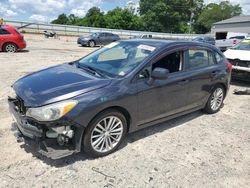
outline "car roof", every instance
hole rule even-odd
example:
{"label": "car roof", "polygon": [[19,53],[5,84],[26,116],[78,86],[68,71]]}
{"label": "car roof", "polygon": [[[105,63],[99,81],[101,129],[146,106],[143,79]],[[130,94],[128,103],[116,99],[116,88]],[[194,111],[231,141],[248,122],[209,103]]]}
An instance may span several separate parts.
{"label": "car roof", "polygon": [[106,33],[110,34],[114,34],[110,32],[93,32],[99,34],[103,33],[107,34]]}
{"label": "car roof", "polygon": [[146,45],[150,45],[156,47],[160,47],[177,46],[182,46],[180,45],[187,46],[195,46],[211,48],[217,51],[219,50],[214,46],[210,44],[206,43],[202,43],[193,41],[181,40],[177,40],[155,39],[136,39],[138,38],[134,39],[122,40],[125,41],[129,42],[140,43]]}

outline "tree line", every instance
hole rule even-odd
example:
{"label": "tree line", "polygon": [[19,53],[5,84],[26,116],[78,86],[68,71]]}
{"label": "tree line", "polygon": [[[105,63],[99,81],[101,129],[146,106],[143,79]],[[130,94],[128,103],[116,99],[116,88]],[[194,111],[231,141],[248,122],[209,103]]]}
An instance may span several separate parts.
{"label": "tree line", "polygon": [[61,24],[94,27],[117,29],[160,32],[173,33],[204,33],[209,32],[213,23],[242,14],[242,9],[239,4],[234,5],[227,1],[220,2],[219,4],[213,3],[205,5],[203,0],[140,0],[139,5],[139,11],[132,8],[120,8],[118,7],[105,13],[101,11],[99,7],[94,7],[90,8],[84,17],[78,17],[73,14],[67,15],[63,13],[59,15],[57,19],[54,20],[50,23],[57,24]]}

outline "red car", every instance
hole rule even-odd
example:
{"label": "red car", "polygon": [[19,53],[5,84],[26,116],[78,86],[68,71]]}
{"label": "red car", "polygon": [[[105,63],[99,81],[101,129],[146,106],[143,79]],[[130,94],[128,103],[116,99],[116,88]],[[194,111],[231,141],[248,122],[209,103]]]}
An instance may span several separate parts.
{"label": "red car", "polygon": [[14,27],[6,25],[0,25],[0,51],[9,52],[16,52],[17,50],[26,48],[26,42],[24,39],[23,35],[17,31]]}

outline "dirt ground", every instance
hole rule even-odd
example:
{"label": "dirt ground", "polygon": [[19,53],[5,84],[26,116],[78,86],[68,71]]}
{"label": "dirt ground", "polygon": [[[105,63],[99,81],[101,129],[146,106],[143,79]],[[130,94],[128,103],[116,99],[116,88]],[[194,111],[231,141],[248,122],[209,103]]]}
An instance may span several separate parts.
{"label": "dirt ground", "polygon": [[91,159],[82,153],[58,160],[50,160],[36,153],[32,147],[28,147],[21,143],[17,143],[10,128],[12,120],[8,111],[7,98],[12,83],[20,77],[37,70],[53,65],[77,59],[94,50],[86,47],[77,47],[76,38],[46,39],[38,35],[25,35],[28,45],[27,50],[13,54],[0,53],[0,180],[0,187],[81,187],[85,188],[110,187],[119,187],[123,188],[132,187],[140,188],[149,187],[229,187],[250,187],[250,95],[238,96],[233,94],[233,89],[242,87],[241,84],[232,84],[223,109],[218,114],[208,115],[201,112],[195,112],[159,125],[154,126],[129,135],[119,151],[105,157],[97,159]]}

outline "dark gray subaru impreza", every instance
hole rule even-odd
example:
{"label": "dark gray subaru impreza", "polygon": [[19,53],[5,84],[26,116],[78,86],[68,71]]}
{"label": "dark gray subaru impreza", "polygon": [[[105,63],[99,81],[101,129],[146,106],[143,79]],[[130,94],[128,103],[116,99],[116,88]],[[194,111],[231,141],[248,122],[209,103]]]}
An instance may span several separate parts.
{"label": "dark gray subaru impreza", "polygon": [[16,123],[17,131],[15,135],[22,138],[32,140],[37,143],[38,151],[48,157],[55,159],[79,152],[83,150],[88,154],[94,157],[100,157],[114,152],[124,139],[127,133],[189,113],[196,110],[203,109],[208,113],[215,113],[220,110],[229,87],[232,66],[227,61],[222,53],[215,47],[211,45],[193,42],[186,42],[143,39],[135,39],[126,41],[114,42],[101,48],[81,59],[70,63],[66,63],[33,73],[20,79],[13,84],[14,96],[9,97],[9,107]]}

